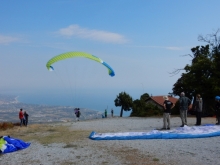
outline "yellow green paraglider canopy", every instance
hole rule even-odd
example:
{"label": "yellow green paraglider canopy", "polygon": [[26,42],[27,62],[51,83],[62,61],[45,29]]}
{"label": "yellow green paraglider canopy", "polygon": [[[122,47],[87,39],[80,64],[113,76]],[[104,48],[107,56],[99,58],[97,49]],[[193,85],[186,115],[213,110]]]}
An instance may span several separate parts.
{"label": "yellow green paraglider canopy", "polygon": [[114,75],[115,77],[115,74],[113,70],[109,65],[99,58],[91,54],[90,54],[83,52],[66,52],[68,53],[64,53],[56,56],[52,58],[47,62],[46,66],[48,70],[54,70],[54,69],[51,65],[54,63],[59,62],[57,61],[68,59],[68,58],[83,57],[93,60],[104,65],[108,70],[109,75],[113,77]]}

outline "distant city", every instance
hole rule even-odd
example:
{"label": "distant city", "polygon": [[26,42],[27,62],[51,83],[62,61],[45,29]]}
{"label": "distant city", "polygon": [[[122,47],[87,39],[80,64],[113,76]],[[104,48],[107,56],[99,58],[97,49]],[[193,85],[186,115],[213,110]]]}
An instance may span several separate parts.
{"label": "distant city", "polygon": [[[19,112],[21,108],[29,114],[29,123],[40,123],[57,122],[61,122],[76,121],[76,118],[74,112],[74,108],[76,107],[64,106],[57,106],[39,105],[22,103],[17,100],[17,96],[5,95],[0,95],[0,122],[8,122],[19,123],[20,121],[18,115]],[[81,113],[80,120],[87,120],[92,119],[101,118],[102,116],[101,112],[87,109],[80,109]]]}

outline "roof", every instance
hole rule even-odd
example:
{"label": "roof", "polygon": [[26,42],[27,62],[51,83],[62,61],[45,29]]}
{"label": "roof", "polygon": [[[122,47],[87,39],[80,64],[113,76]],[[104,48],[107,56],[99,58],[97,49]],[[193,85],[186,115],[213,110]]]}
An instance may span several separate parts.
{"label": "roof", "polygon": [[[164,101],[165,101],[163,97],[164,96],[151,96],[148,100],[150,99],[154,101],[158,104],[162,106],[163,106]],[[178,99],[174,97],[168,96],[169,100],[170,101],[175,104],[178,100]]]}

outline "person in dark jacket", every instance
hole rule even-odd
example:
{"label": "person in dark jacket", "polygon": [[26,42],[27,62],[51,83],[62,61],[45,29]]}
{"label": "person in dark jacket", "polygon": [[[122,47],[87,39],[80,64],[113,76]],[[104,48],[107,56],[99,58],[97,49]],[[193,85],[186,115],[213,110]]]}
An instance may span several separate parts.
{"label": "person in dark jacket", "polygon": [[107,118],[107,110],[105,109],[104,115],[105,113],[105,118]]}
{"label": "person in dark jacket", "polygon": [[220,97],[218,96],[216,96],[215,99],[216,103],[215,107],[216,115],[217,122],[216,125],[220,125]]}
{"label": "person in dark jacket", "polygon": [[164,96],[164,100],[165,100],[163,104],[164,108],[163,119],[163,128],[161,129],[168,129],[169,131],[170,127],[170,119],[171,109],[176,105],[174,104],[170,101],[169,100],[167,96]]}
{"label": "person in dark jacket", "polygon": [[201,120],[202,110],[203,102],[201,97],[200,94],[197,94],[196,98],[195,107],[194,108],[196,112],[196,124],[195,125],[197,126],[201,125]]}
{"label": "person in dark jacket", "polygon": [[79,121],[80,115],[81,115],[80,108],[77,108],[75,109],[76,121]]}
{"label": "person in dark jacket", "polygon": [[24,118],[25,124],[23,125],[27,126],[28,122],[28,116],[29,116],[25,110],[24,113]]}
{"label": "person in dark jacket", "polygon": [[182,123],[183,124],[179,127],[184,127],[184,125],[187,125],[187,113],[190,103],[191,105],[191,100],[187,97],[186,97],[184,92],[181,92],[179,100],[180,110],[180,116]]}
{"label": "person in dark jacket", "polygon": [[114,113],[113,109],[111,109],[111,115],[113,118],[113,113]]}

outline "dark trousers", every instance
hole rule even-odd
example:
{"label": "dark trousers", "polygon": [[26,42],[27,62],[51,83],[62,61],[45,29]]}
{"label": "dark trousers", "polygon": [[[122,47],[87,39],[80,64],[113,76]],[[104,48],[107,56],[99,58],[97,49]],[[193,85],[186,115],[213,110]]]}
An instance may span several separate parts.
{"label": "dark trousers", "polygon": [[196,125],[201,125],[201,120],[202,112],[196,112]]}
{"label": "dark trousers", "polygon": [[25,125],[26,127],[28,123],[28,119],[25,119]]}
{"label": "dark trousers", "polygon": [[24,125],[24,119],[20,119],[20,125],[21,127],[23,123]]}
{"label": "dark trousers", "polygon": [[216,124],[220,125],[220,115],[218,111],[216,114],[217,123]]}

